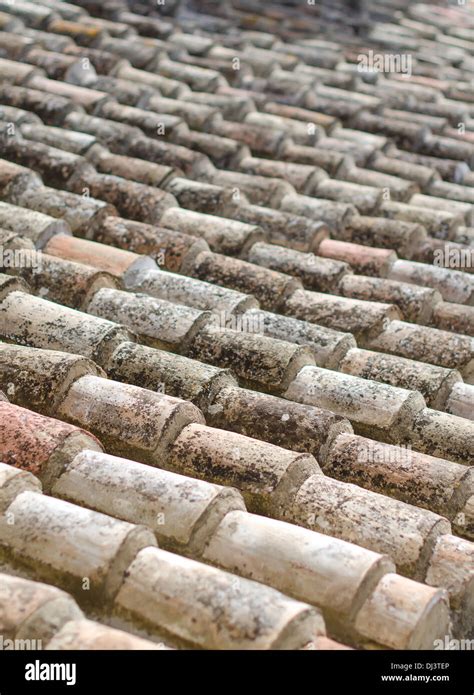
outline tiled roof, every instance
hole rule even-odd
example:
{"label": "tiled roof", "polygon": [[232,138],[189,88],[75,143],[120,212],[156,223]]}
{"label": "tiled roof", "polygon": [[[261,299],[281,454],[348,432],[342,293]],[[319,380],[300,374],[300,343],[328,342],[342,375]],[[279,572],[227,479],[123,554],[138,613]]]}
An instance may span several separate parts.
{"label": "tiled roof", "polygon": [[[433,648],[435,639],[474,637],[474,91],[474,16],[468,7],[380,0],[358,13],[342,0],[331,3],[170,2],[154,7],[142,0],[21,1],[0,3],[0,629],[6,640],[37,639],[43,649],[258,649]],[[376,63],[398,59],[401,67],[380,69]]]}

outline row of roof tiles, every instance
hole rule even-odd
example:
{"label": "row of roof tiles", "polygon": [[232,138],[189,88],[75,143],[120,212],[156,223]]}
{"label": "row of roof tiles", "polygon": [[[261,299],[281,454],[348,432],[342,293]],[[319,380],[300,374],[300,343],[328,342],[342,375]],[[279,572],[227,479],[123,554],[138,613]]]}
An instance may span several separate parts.
{"label": "row of roof tiles", "polygon": [[[298,41],[290,29],[285,43],[258,31],[226,34],[226,21],[187,11],[167,20],[133,15],[118,3],[79,2],[103,16],[91,19],[80,7],[51,1],[36,6],[26,3],[0,7],[1,103],[0,227],[4,251],[24,255],[6,270],[27,280],[36,298],[21,279],[2,277],[2,339],[35,347],[2,346],[2,385],[12,402],[91,430],[111,453],[143,462],[123,462],[100,453],[98,441],[55,420],[39,425],[35,414],[7,404],[4,428],[6,461],[39,475],[47,491],[73,502],[133,523],[152,517],[148,503],[137,497],[135,474],[148,492],[170,475],[190,475],[187,490],[210,484],[239,487],[249,508],[225,506],[198,559],[262,582],[320,608],[331,634],[354,645],[418,648],[449,631],[445,596],[385,569],[362,603],[353,593],[357,584],[342,566],[348,551],[388,553],[401,573],[449,590],[452,625],[459,636],[472,631],[472,439],[472,269],[436,266],[437,253],[472,256],[472,90],[468,84],[472,52],[456,11],[457,32],[442,32],[443,54],[434,47],[441,31],[437,13],[417,4],[406,16],[393,15],[393,2],[384,8],[397,24],[370,29],[373,46],[396,45],[412,50],[412,77],[402,79],[358,71],[360,41],[347,36],[348,51],[321,39]],[[176,583],[177,557],[140,551],[110,613],[130,630],[192,646],[303,646],[325,629],[321,617],[306,610],[301,631],[291,618],[279,634],[275,612],[257,616],[268,629],[245,643],[211,620],[206,597],[213,580],[204,567],[179,565],[184,580]],[[17,502],[25,524],[10,535],[3,549],[13,566],[29,566],[33,577],[61,583],[70,572],[60,559],[42,574],[41,558],[29,558],[23,540],[34,532],[30,516],[39,504],[45,553],[51,540],[51,519],[63,509],[36,494]],[[293,545],[306,547],[331,544],[331,582],[342,582],[343,610],[334,593],[315,596],[291,573]],[[190,627],[181,611],[164,618],[155,582],[165,594],[202,596],[197,624]],[[248,587],[247,599],[222,593],[222,607],[239,634],[244,627],[240,611],[261,591]],[[134,510],[106,492],[120,480],[138,505]],[[41,426],[68,443],[56,449],[54,435],[45,447],[33,432]],[[123,559],[115,557],[104,586],[119,580]],[[62,527],[60,543],[77,545],[71,523]],[[152,520],[150,525],[163,548],[170,542]],[[430,75],[427,52],[443,66]],[[236,492],[225,486],[221,498],[237,500]],[[323,572],[318,560],[310,572]],[[131,476],[120,478],[125,463]]]}
{"label": "row of roof tiles", "polygon": [[[164,555],[171,575],[164,574],[163,559],[149,547],[139,553],[139,548],[154,545],[150,537],[129,524],[144,523],[156,534],[160,546],[268,584],[319,607],[335,633],[354,643],[409,648],[426,646],[449,629],[443,593],[393,574],[394,565],[385,557],[347,542],[290,524],[247,513],[241,497],[231,489],[189,479],[180,474],[102,454],[94,439],[75,428],[5,403],[2,423],[12,434],[11,460],[18,468],[4,467],[7,485],[2,496],[5,513],[2,536],[3,559],[16,571],[55,583],[73,592],[80,604],[97,606],[93,593],[101,592],[106,603],[114,597],[120,613],[121,593],[134,603],[124,607],[133,629],[143,634],[145,622],[152,637],[174,634],[175,640],[220,648],[265,645],[269,634],[244,638],[234,623],[233,637],[222,634],[222,625],[217,625],[218,642],[208,624],[195,624],[190,638],[188,621],[179,609],[172,617],[160,606],[157,591],[178,592],[180,609],[187,593],[199,605],[192,611],[201,613],[201,620],[212,620],[212,613],[204,617],[202,603],[210,599],[200,593],[214,591],[213,578],[222,585],[217,600],[233,619],[257,611],[260,620],[261,602],[251,610],[245,599],[246,588],[263,602],[267,589],[260,584],[247,585],[195,562],[187,567],[176,555]],[[449,535],[446,522],[433,525],[434,517],[421,523],[420,510],[410,509],[419,517],[410,534],[417,533],[421,546],[417,551],[431,585],[451,587],[452,606],[457,628],[462,630],[467,616],[463,610],[470,593],[469,573],[453,567],[448,559],[453,552],[468,561],[473,550],[470,543]],[[294,485],[282,484],[278,493],[264,494],[271,511],[282,505],[282,495],[293,497],[294,522],[309,527],[307,516],[315,509],[315,491],[325,498],[336,481],[311,471],[299,456],[299,470],[288,471]],[[29,467],[24,450],[15,445],[15,436],[22,435],[18,428],[28,428],[34,438],[48,436],[51,440],[40,470],[36,471],[52,494],[70,503],[38,495],[38,480],[20,470]],[[208,448],[205,458],[223,455],[216,438],[206,438],[203,425],[187,425],[176,438],[174,447]],[[100,558],[91,555],[92,544],[80,542],[80,534],[102,535],[107,529],[120,537],[120,560],[111,542]],[[249,465],[250,456],[265,460],[255,441],[234,435],[230,445],[239,448],[238,466]],[[270,615],[272,647],[279,641],[273,629],[281,623],[281,603],[273,591]],[[300,647],[316,635],[314,621],[299,632]],[[390,640],[386,622],[387,601],[396,636]],[[308,477],[298,492],[294,486],[304,467]],[[296,646],[294,630],[280,646]],[[353,495],[353,515],[364,498]],[[122,573],[138,551],[133,567],[126,572],[124,584]],[[143,587],[137,594],[126,587],[137,582]],[[93,559],[110,570],[90,568]],[[328,522],[338,508],[334,506],[326,511]],[[126,524],[104,516],[104,512],[125,520]],[[145,614],[140,605],[149,607],[152,600],[154,609]],[[286,617],[291,620],[290,602],[287,598]],[[388,500],[381,496],[379,514]],[[275,468],[277,461],[267,459],[266,465]],[[399,621],[405,623],[402,643]],[[83,547],[80,563],[77,556],[77,547]],[[96,509],[99,513],[86,512],[82,507]],[[154,585],[146,588],[147,574]],[[406,533],[411,524],[406,512]],[[178,456],[180,471],[185,458]],[[84,592],[84,578],[91,580]],[[424,557],[430,547],[432,559]],[[295,562],[304,569],[295,572]]]}

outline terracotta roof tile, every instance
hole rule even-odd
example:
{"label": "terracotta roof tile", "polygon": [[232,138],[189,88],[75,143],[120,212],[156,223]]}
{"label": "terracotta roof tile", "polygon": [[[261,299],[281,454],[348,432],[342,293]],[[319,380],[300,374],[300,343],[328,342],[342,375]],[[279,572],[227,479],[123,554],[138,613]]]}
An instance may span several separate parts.
{"label": "terracotta roof tile", "polygon": [[[382,0],[359,17],[341,0],[329,6],[183,0],[152,8],[139,0],[0,2],[0,270],[0,401],[4,441],[0,447],[1,562],[0,615],[11,638],[39,638],[47,649],[233,648],[258,649],[430,648],[436,639],[472,637],[474,509],[472,466],[473,428],[472,184],[474,115],[471,83],[473,22],[465,8]],[[402,53],[411,59],[410,70],[361,68],[361,62]],[[31,611],[20,626],[17,613],[21,595]],[[91,591],[81,591],[84,574],[90,577]]]}
{"label": "terracotta roof tile", "polygon": [[31,210],[18,206],[14,206],[0,201],[0,226],[5,229],[24,235],[35,244],[36,248],[42,248],[49,239],[59,233],[64,234],[70,234],[69,225],[65,222],[44,214],[35,210]]}
{"label": "terracotta roof tile", "polygon": [[25,407],[33,407],[42,414],[53,416],[72,383],[80,377],[88,374],[97,375],[104,375],[103,371],[91,361],[80,356],[57,351],[40,349],[1,343],[0,347],[1,373],[1,386],[15,404]]}
{"label": "terracotta roof tile", "polygon": [[83,619],[83,614],[70,596],[63,591],[53,586],[27,580],[2,573],[0,577],[0,593],[2,601],[1,626],[5,638],[13,640],[22,638],[27,635],[45,646],[57,630],[61,630],[63,626],[73,620],[79,620]]}
{"label": "terracotta roof tile", "polygon": [[10,464],[39,476],[44,480],[45,485],[49,485],[52,477],[56,471],[60,470],[69,459],[82,448],[101,448],[96,439],[77,427],[49,418],[37,414],[9,403],[0,402],[2,445],[2,457],[6,464]]}

